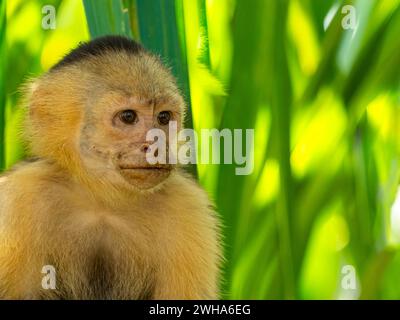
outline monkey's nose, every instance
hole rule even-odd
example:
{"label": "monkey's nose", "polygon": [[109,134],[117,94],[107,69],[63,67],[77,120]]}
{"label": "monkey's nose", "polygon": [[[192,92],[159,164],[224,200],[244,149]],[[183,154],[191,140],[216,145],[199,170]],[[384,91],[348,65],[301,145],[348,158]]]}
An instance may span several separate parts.
{"label": "monkey's nose", "polygon": [[142,145],[140,150],[145,153],[146,153],[150,151],[150,147],[148,143],[146,143]]}

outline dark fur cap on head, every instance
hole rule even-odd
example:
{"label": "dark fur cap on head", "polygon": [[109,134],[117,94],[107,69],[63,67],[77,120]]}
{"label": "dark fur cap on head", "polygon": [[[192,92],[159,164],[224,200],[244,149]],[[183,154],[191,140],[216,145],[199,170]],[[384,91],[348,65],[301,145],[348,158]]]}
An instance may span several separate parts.
{"label": "dark fur cap on head", "polygon": [[143,52],[147,52],[143,46],[137,42],[133,40],[126,37],[113,35],[110,35],[96,38],[88,42],[84,42],[80,43],[78,47],[74,49],[55,65],[50,70],[55,70],[65,66],[74,64],[79,62],[89,57],[99,56],[107,52],[113,51],[114,52],[119,52],[123,51],[129,54],[136,55]]}

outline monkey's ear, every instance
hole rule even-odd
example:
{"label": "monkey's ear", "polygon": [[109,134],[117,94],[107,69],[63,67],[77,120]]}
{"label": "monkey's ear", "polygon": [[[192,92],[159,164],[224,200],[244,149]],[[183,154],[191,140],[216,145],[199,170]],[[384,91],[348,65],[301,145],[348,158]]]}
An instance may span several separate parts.
{"label": "monkey's ear", "polygon": [[30,81],[26,87],[26,106],[27,106],[24,132],[24,136],[29,144],[30,150],[34,156],[49,158],[57,161],[61,164],[71,161],[71,158],[76,157],[77,152],[74,147],[77,139],[82,110],[82,102],[79,101],[78,94],[72,85],[71,81],[68,77],[61,74],[56,75],[50,74],[47,75],[34,81]]}
{"label": "monkey's ear", "polygon": [[44,129],[47,127],[52,127],[53,125],[54,118],[52,118],[56,113],[58,108],[57,99],[57,93],[54,87],[46,81],[41,79],[38,79],[30,83],[27,94],[27,102],[28,112],[27,117],[34,123],[39,120],[40,124],[40,128]]}
{"label": "monkey's ear", "polygon": [[28,110],[26,110],[30,113],[33,110],[31,101],[33,95],[37,95],[38,93],[39,85],[38,81],[40,80],[32,79],[30,80],[24,84],[23,91],[24,93],[25,105]]}

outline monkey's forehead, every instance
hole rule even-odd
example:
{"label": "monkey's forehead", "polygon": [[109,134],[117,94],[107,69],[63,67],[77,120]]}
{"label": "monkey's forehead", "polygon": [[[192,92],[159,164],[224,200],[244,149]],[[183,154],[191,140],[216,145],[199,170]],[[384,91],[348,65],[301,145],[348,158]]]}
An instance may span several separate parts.
{"label": "monkey's forehead", "polygon": [[127,95],[134,95],[138,97],[143,97],[147,99],[161,99],[160,97],[165,97],[179,94],[179,90],[177,86],[174,78],[169,71],[160,63],[147,56],[134,57],[119,53],[116,53],[95,58],[85,65],[82,70],[85,75],[87,88],[96,89],[103,91],[116,91],[123,92]]}

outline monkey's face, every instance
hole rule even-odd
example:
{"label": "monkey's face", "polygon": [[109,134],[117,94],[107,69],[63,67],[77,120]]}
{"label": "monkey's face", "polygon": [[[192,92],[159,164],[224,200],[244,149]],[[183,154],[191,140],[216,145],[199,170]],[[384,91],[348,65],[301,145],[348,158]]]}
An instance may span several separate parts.
{"label": "monkey's face", "polygon": [[169,140],[168,135],[170,121],[176,121],[178,130],[181,125],[181,115],[182,99],[172,94],[149,99],[139,98],[121,91],[111,91],[92,100],[86,114],[80,137],[81,156],[85,166],[92,174],[117,184],[124,183],[139,189],[151,189],[163,182],[170,174],[173,169],[173,165],[163,161],[155,163],[148,163],[149,152],[154,152],[153,141],[149,141],[145,138],[150,130],[158,129],[165,134],[165,146],[168,151]]}
{"label": "monkey's face", "polygon": [[[161,60],[147,51],[132,40],[120,37],[107,37],[98,39],[80,45],[31,86],[28,94],[29,108],[26,124],[26,134],[32,154],[55,161],[64,169],[86,180],[96,179],[101,185],[107,186],[111,183],[117,187],[141,189],[152,189],[169,177],[174,166],[168,163],[168,153],[177,152],[169,147],[169,123],[175,120],[177,132],[181,127],[181,119],[185,109],[184,101],[179,92],[175,79],[168,68],[163,65]],[[154,141],[148,141],[146,137],[149,131],[154,129],[164,133],[164,149],[167,154],[164,161],[148,161],[150,151],[154,151]]]}

